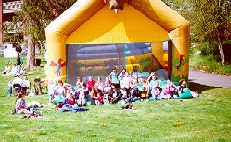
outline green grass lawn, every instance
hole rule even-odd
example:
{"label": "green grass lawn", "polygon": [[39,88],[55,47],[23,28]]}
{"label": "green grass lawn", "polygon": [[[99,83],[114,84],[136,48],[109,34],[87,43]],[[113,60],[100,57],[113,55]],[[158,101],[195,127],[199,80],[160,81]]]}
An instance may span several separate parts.
{"label": "green grass lawn", "polygon": [[[15,105],[15,97],[7,97],[6,85],[9,80],[13,79],[13,77],[1,77],[0,82],[0,141],[25,141],[97,141],[178,141],[231,141],[231,106],[231,89],[212,88],[207,86],[202,86],[198,84],[191,84],[192,89],[200,92],[200,97],[198,98],[185,100],[182,102],[178,100],[166,100],[138,103],[134,103],[135,110],[119,110],[119,105],[91,106],[86,106],[91,110],[86,112],[74,113],[68,112],[64,113],[58,112],[46,104],[48,99],[46,94],[32,97],[31,98],[27,97],[26,102],[39,101],[47,106],[41,109],[44,115],[44,118],[19,119],[19,115],[11,115],[11,110]],[[31,80],[38,75],[44,78],[43,69],[39,68],[34,72],[30,73],[29,77]],[[7,60],[1,57],[0,60],[1,63],[0,70],[3,70],[4,64]]]}

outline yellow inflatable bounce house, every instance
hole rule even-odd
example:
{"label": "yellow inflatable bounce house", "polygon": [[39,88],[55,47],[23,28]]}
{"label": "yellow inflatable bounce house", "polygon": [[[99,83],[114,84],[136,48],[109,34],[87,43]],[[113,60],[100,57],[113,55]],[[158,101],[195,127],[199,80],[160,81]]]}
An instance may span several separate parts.
{"label": "yellow inflatable bounce house", "polygon": [[109,3],[105,3],[104,0],[78,0],[74,5],[64,12],[56,19],[49,24],[45,30],[48,56],[47,63],[45,66],[45,72],[48,78],[59,79],[65,80],[73,84],[77,76],[98,76],[107,76],[110,72],[112,66],[116,66],[120,72],[121,67],[126,67],[128,72],[147,73],[160,70],[165,71],[167,75],[164,79],[168,78],[175,82],[179,82],[181,79],[188,80],[189,66],[189,25],[191,24],[175,11],[171,9],[160,0],[125,0],[123,9],[116,14],[114,11],[109,9]]}

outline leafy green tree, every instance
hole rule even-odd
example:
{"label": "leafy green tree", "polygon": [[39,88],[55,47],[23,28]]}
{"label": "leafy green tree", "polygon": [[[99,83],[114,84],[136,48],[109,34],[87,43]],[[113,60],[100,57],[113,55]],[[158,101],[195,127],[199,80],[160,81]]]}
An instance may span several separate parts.
{"label": "leafy green tree", "polygon": [[228,28],[228,24],[230,23],[230,17],[229,19],[231,12],[231,4],[230,0],[191,0],[193,16],[192,23],[193,26],[192,31],[195,35],[197,39],[202,42],[207,41],[211,42],[213,41],[217,43],[220,53],[221,58],[221,62],[224,66],[225,60],[222,44],[224,37],[225,32]]}
{"label": "leafy green tree", "polygon": [[3,42],[12,42],[21,43],[22,35],[21,33],[14,33],[14,25],[11,23],[6,22],[4,23],[3,24]]}
{"label": "leafy green tree", "polygon": [[165,4],[174,10],[175,10],[181,14],[188,20],[190,21],[191,20],[190,16],[191,18],[191,10],[192,12],[191,4],[189,0],[162,0]]}
{"label": "leafy green tree", "polygon": [[34,63],[35,52],[35,48],[36,44],[40,43],[45,41],[45,34],[44,30],[47,25],[64,11],[70,7],[70,6],[76,2],[76,0],[26,0],[22,0],[21,8],[22,9],[16,12],[16,16],[14,18],[14,24],[16,28],[19,33],[23,33],[25,37],[27,37],[28,52],[27,57],[27,63],[26,68],[32,69],[34,68],[33,61]]}

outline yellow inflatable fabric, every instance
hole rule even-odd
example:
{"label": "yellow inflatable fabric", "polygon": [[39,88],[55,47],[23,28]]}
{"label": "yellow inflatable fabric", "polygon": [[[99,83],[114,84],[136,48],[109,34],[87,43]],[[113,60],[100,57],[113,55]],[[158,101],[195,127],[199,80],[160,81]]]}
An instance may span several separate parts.
{"label": "yellow inflatable fabric", "polygon": [[[78,0],[76,3],[63,13],[56,19],[49,24],[45,30],[48,56],[48,61],[44,69],[47,77],[62,76],[62,80],[66,80],[66,44],[84,44],[88,43],[97,44],[130,43],[143,42],[149,42],[153,43],[171,39],[173,43],[173,62],[171,79],[174,81],[178,81],[183,78],[187,80],[188,75],[189,37],[189,22],[183,18],[180,14],[166,6],[161,0],[129,0],[129,3],[124,5],[124,10],[119,11],[119,13],[115,15],[114,11],[109,10],[109,5],[104,3],[104,0]],[[162,56],[157,56],[158,60],[162,60],[164,65],[167,56],[165,54]],[[154,54],[161,53],[163,51],[154,50]]]}

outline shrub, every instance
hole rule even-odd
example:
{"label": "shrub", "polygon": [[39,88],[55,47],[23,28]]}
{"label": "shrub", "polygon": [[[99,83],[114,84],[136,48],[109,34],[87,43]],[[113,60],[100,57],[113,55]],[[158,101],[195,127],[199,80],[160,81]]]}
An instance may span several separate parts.
{"label": "shrub", "polygon": [[216,52],[217,47],[216,43],[212,42],[211,43],[207,42],[202,42],[204,43],[200,43],[196,45],[195,49],[201,51],[202,56],[203,55],[214,54],[215,50]]}
{"label": "shrub", "polygon": [[[215,42],[211,42],[209,45],[209,42],[202,42],[204,43],[200,43],[195,46],[196,47],[191,47],[190,50],[190,54],[194,54],[199,51],[200,51],[201,56],[202,55],[208,55],[213,54],[213,55],[215,58],[217,62],[221,62],[221,58],[219,49],[216,43]],[[225,58],[225,63],[230,64],[231,64],[231,40],[228,40],[223,42],[223,50]]]}
{"label": "shrub", "polygon": [[231,65],[225,65],[224,68],[224,74],[229,75],[231,75]]}
{"label": "shrub", "polygon": [[220,74],[230,75],[231,73],[231,65],[226,65],[222,67],[221,63],[219,62],[217,62],[216,57],[215,59],[214,55],[210,54],[211,55],[205,55],[191,54],[190,57],[190,68],[192,68],[206,71],[207,72],[215,73]]}

